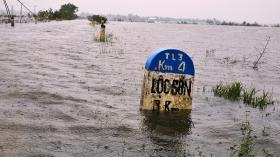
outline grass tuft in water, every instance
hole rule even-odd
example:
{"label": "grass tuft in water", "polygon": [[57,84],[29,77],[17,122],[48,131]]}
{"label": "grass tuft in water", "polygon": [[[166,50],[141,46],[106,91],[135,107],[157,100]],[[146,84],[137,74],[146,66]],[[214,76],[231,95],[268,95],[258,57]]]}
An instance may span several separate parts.
{"label": "grass tuft in water", "polygon": [[251,88],[253,89],[248,89],[244,90],[243,97],[243,103],[248,104],[254,104],[255,103],[254,100],[256,92],[255,88]]}
{"label": "grass tuft in water", "polygon": [[250,105],[256,108],[264,109],[269,105],[274,104],[274,101],[272,99],[272,94],[263,90],[261,95],[257,95],[257,92],[255,88],[251,88],[253,89],[248,89],[243,91],[243,96],[242,94],[243,102],[244,104]]}
{"label": "grass tuft in water", "polygon": [[105,38],[105,42],[110,43],[112,43],[114,35],[112,34],[114,33],[108,33],[110,34],[106,34]]}
{"label": "grass tuft in water", "polygon": [[218,84],[213,88],[214,96],[217,96],[222,97],[223,96],[225,92],[225,88],[222,82],[221,82]]}
{"label": "grass tuft in water", "polygon": [[265,109],[268,105],[273,104],[274,104],[274,101],[272,99],[272,94],[270,94],[270,93],[263,90],[262,95],[258,96],[255,97],[255,102],[254,106],[257,107],[259,107],[261,109]]}
{"label": "grass tuft in water", "polygon": [[118,38],[114,37],[113,33],[109,33],[105,35],[105,41],[100,41],[98,34],[97,36],[94,36],[94,41],[99,42],[103,42],[107,44],[111,44],[112,45],[114,39],[116,39]]}
{"label": "grass tuft in water", "polygon": [[[255,144],[254,139],[255,138],[257,137],[255,135],[251,135],[253,134],[253,130],[249,121],[246,120],[245,122],[241,123],[241,129],[240,127],[243,136],[242,140],[237,148],[233,148],[233,150],[234,150],[230,156],[233,157],[252,157],[259,156],[254,148]],[[262,151],[263,151],[263,155],[261,156],[268,157],[276,157],[274,154],[263,148]]]}
{"label": "grass tuft in water", "polygon": [[224,85],[222,84],[224,83],[220,83],[213,88],[214,95],[216,96],[223,97],[230,100],[234,101],[239,100],[243,88],[241,83],[239,82],[233,82],[235,83]]}
{"label": "grass tuft in water", "polygon": [[239,82],[235,82],[233,83],[227,87],[228,92],[227,93],[226,98],[232,100],[238,100],[240,98],[241,94],[243,88],[241,83]]}
{"label": "grass tuft in water", "polygon": [[257,108],[264,109],[269,105],[274,104],[273,97],[272,99],[272,94],[264,90],[263,89],[262,94],[258,94],[258,91],[254,88],[250,88],[246,89],[245,86],[243,86],[241,82],[234,82],[232,83],[224,85],[222,82],[213,87],[214,96],[216,96],[223,97],[232,101],[244,100],[243,101],[243,103],[251,106]]}
{"label": "grass tuft in water", "polygon": [[241,130],[244,136],[240,145],[240,149],[238,153],[238,157],[253,157],[255,156],[253,152],[253,146],[254,148],[253,140],[253,136],[251,135],[252,131],[251,127],[249,122],[244,122],[246,123],[242,123],[241,128]]}
{"label": "grass tuft in water", "polygon": [[238,148],[238,149],[235,150],[232,156],[233,157],[255,157],[255,155],[253,151],[254,147],[254,140],[252,134],[252,130],[249,122],[248,121],[241,123],[241,130],[243,135],[244,135],[242,140]]}

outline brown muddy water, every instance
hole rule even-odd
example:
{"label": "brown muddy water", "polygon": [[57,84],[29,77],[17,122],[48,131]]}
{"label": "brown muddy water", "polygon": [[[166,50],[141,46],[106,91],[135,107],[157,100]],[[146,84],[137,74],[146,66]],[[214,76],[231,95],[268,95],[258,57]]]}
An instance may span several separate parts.
{"label": "brown muddy water", "polygon": [[[191,25],[110,22],[107,26],[107,33],[112,33],[114,38],[111,43],[104,44],[95,41],[99,27],[92,27],[87,20],[77,20],[73,21],[28,24],[16,24],[15,29],[5,24],[0,25],[0,156],[85,156],[89,157],[96,156],[196,156],[230,156],[231,148],[240,144],[243,136],[240,130],[241,123],[247,120],[251,123],[253,131],[255,152],[261,156],[263,148],[276,155],[280,155],[280,112],[279,102],[263,111],[247,106],[240,102],[233,102],[215,97],[211,91],[212,87],[221,81],[241,81],[248,86],[253,86],[260,90],[265,89],[273,92],[274,99],[280,99],[280,28]],[[194,61],[196,70],[193,109],[190,113],[143,113],[139,111],[140,99],[144,64],[149,54],[156,49],[164,47],[174,47],[187,51]],[[271,36],[269,51],[265,56],[257,71],[252,69],[252,64],[257,56],[256,48],[261,48],[265,42],[266,36]],[[266,135],[263,134],[264,126]]]}

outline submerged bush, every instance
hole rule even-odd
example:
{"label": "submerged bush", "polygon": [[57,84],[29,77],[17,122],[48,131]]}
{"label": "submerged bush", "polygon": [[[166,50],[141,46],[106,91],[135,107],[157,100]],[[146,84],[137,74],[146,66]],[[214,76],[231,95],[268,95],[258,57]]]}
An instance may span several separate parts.
{"label": "submerged bush", "polygon": [[92,23],[101,24],[102,20],[105,24],[107,22],[107,18],[105,16],[97,15],[91,15],[93,16],[89,16],[87,17],[90,22]]}
{"label": "submerged bush", "polygon": [[263,90],[262,94],[260,96],[258,93],[255,88],[251,88],[247,89],[243,86],[241,82],[234,82],[232,83],[224,85],[225,84],[221,83],[218,84],[213,88],[214,96],[225,97],[223,98],[231,100],[233,101],[242,100],[244,104],[250,105],[256,108],[265,109],[268,105],[273,104],[274,104],[274,102],[272,98],[272,94]]}

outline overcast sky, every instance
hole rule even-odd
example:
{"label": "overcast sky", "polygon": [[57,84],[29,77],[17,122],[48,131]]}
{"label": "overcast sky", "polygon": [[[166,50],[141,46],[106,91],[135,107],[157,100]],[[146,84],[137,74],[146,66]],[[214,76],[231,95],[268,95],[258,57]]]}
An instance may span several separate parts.
{"label": "overcast sky", "polygon": [[[125,14],[125,15],[130,13],[135,14],[142,16],[156,16],[186,18],[199,18],[203,19],[210,18],[216,18],[220,20],[223,20],[240,22],[244,21],[255,22],[270,24],[276,23],[280,23],[280,0],[20,0],[28,6],[33,10],[35,5],[37,11],[41,9],[45,9],[52,8],[59,9],[60,5],[66,3],[70,2],[74,4],[79,7],[79,12],[88,12],[98,14]],[[16,2],[16,0],[6,0],[9,5],[13,5],[14,10],[18,10],[20,7]],[[4,9],[3,3],[0,1],[0,9]]]}

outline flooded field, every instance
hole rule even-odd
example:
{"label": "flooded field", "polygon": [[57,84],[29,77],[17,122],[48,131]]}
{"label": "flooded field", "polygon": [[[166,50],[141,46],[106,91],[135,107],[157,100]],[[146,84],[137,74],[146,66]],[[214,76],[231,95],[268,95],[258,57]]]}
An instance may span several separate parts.
{"label": "flooded field", "polygon": [[[274,99],[280,100],[280,29],[264,27],[241,27],[198,25],[185,25],[171,24],[110,22],[107,26],[107,33],[114,35],[111,43],[100,43],[95,40],[99,27],[92,27],[87,20],[69,21],[32,24],[16,24],[15,29],[5,24],[0,25],[0,156],[39,156],[43,157],[56,156],[130,156],[230,156],[234,148],[239,146],[243,136],[240,129],[242,122],[249,121],[252,127],[254,138],[254,151],[259,155],[263,155],[263,148],[275,155],[280,155],[280,112],[279,101],[262,111],[245,105],[241,102],[233,102],[214,96],[211,88],[221,81],[225,82],[240,81],[247,85],[272,92]],[[174,47],[186,51],[193,59],[196,71],[194,88],[193,111],[186,113],[179,112],[173,113],[148,113],[139,111],[144,66],[147,58],[151,52],[164,47]],[[258,55],[256,48],[261,49],[268,35],[272,38],[266,53],[258,70],[253,70],[252,66]]]}

